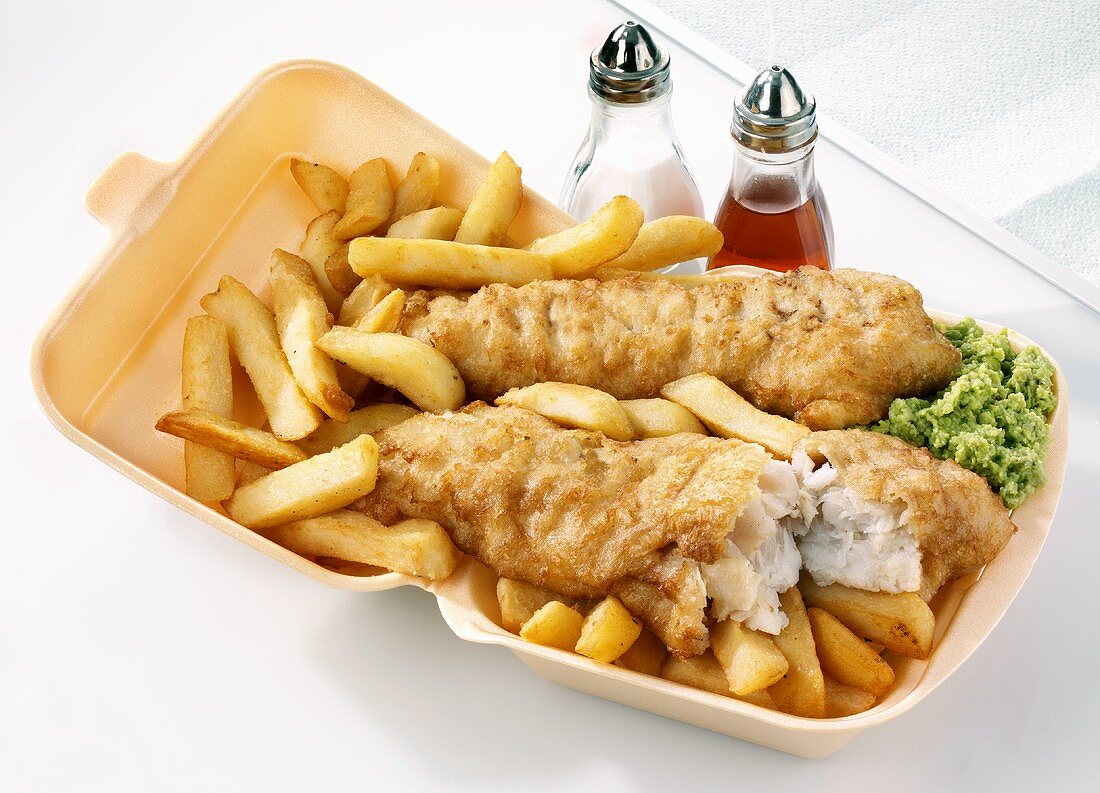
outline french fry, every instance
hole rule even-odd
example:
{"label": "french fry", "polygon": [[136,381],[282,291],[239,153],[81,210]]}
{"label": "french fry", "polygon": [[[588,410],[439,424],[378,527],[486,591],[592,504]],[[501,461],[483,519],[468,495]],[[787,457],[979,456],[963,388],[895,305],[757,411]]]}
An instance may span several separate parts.
{"label": "french fry", "polygon": [[739,284],[758,277],[775,277],[776,273],[765,270],[743,270],[736,267],[725,267],[702,274],[675,274],[630,270],[604,265],[588,273],[587,277],[605,281],[621,279],[635,279],[645,281],[661,281],[677,285],[687,289],[692,289],[702,286],[713,286],[717,284]]}
{"label": "french fry", "polygon": [[[345,326],[354,326],[365,317],[393,290],[392,286],[379,277],[375,276],[361,281],[344,301],[339,313],[339,324]],[[338,378],[344,391],[354,398],[359,398],[370,381],[369,377],[338,362],[337,367]]]}
{"label": "french fry", "polygon": [[386,161],[382,158],[375,158],[363,164],[352,173],[349,180],[349,191],[345,213],[335,227],[333,233],[340,241],[369,234],[388,219],[394,207],[394,192]]}
{"label": "french fry", "polygon": [[750,629],[735,621],[729,620],[720,623],[711,630],[710,640],[712,649],[726,677],[729,691],[741,697],[770,687],[788,672],[789,662],[770,636]]}
{"label": "french fry", "polygon": [[504,577],[499,577],[496,587],[496,592],[501,614],[501,624],[506,630],[518,634],[523,625],[540,609],[551,601],[556,600],[573,607],[574,601],[550,590],[533,584]]}
{"label": "french fry", "polygon": [[418,414],[416,410],[406,405],[387,403],[366,406],[350,413],[347,422],[327,420],[310,435],[295,444],[310,456],[325,453],[345,444],[364,434],[370,435]]}
{"label": "french fry", "polygon": [[794,446],[811,433],[808,428],[791,420],[764,412],[754,407],[727,385],[709,374],[695,374],[670,383],[661,389],[662,396],[680,404],[697,416],[713,434],[726,438],[735,438],[762,445],[772,454],[790,460]]}
{"label": "french fry", "polygon": [[633,243],[625,253],[605,263],[606,267],[637,271],[649,271],[698,258],[708,258],[722,248],[723,235],[711,222],[692,216],[667,216],[648,222],[641,226]]}
{"label": "french fry", "polygon": [[528,250],[551,257],[555,277],[562,278],[578,276],[627,252],[636,238],[643,223],[644,213],[636,201],[624,196],[616,196],[585,221],[551,236],[539,239],[528,246]]}
{"label": "french fry", "polygon": [[420,519],[409,519],[388,527],[360,512],[339,509],[324,515],[299,520],[263,531],[266,537],[287,549],[306,557],[330,557],[384,568],[395,572],[436,580],[444,579],[452,573],[460,560],[460,554],[448,535],[437,522]]}
{"label": "french fry", "polygon": [[726,696],[773,710],[777,709],[773,698],[765,687],[740,696],[732,692],[725,672],[711,650],[700,655],[685,659],[669,657],[660,671],[660,676],[668,680],[719,695]]}
{"label": "french fry", "polygon": [[361,319],[394,288],[380,277],[374,276],[363,280],[357,285],[344,301],[339,312],[337,324],[348,327],[353,326]]}
{"label": "french fry", "polygon": [[634,429],[635,436],[639,438],[661,437],[684,432],[707,435],[706,429],[690,411],[676,403],[665,399],[655,398],[650,399],[620,400],[619,404],[626,413]]}
{"label": "french fry", "polygon": [[283,468],[306,459],[308,455],[296,445],[279,439],[269,432],[244,425],[225,417],[206,410],[193,408],[166,413],[155,424],[157,430],[218,451],[230,457],[249,461],[268,468]]}
{"label": "french fry", "polygon": [[343,243],[325,259],[323,267],[328,281],[334,290],[344,296],[349,295],[362,280],[351,268],[348,259],[350,243]]}
{"label": "french fry", "polygon": [[282,440],[295,440],[311,433],[321,422],[322,414],[307,398],[295,380],[281,347],[273,314],[252,292],[231,276],[223,276],[216,292],[205,295],[199,302],[206,312],[226,325],[232,349],[248,375],[264,408],[273,433]]}
{"label": "french fry", "polygon": [[825,699],[826,707],[825,714],[826,718],[839,718],[864,712],[874,706],[876,699],[874,695],[860,689],[840,684],[827,676],[825,676]]}
{"label": "french fry", "polygon": [[343,575],[359,577],[370,577],[391,572],[379,567],[329,557],[319,556],[314,558],[315,563],[332,571]]}
{"label": "french fry", "polygon": [[450,207],[441,206],[407,214],[389,227],[386,236],[391,238],[453,240],[463,217],[462,210]]}
{"label": "french fry", "polygon": [[638,639],[642,629],[641,623],[633,617],[616,597],[608,596],[597,605],[586,617],[582,625],[581,635],[575,646],[576,652],[598,661],[610,663],[616,660]]}
{"label": "french fry", "polygon": [[243,461],[237,479],[236,487],[241,488],[257,480],[270,473],[272,469],[256,463],[248,461]]}
{"label": "french fry", "polygon": [[440,164],[436,158],[419,151],[413,158],[406,175],[395,190],[394,205],[389,218],[383,229],[411,214],[429,209],[440,181]]}
{"label": "french fry", "polygon": [[821,609],[814,607],[807,610],[822,670],[839,683],[867,691],[877,698],[885,693],[893,684],[895,677],[893,669],[877,653],[832,615]]}
{"label": "french fry", "polygon": [[405,303],[405,292],[400,289],[395,289],[384,297],[363,317],[355,322],[352,327],[357,330],[373,333],[395,333],[399,327]]}
{"label": "french fry", "polygon": [[320,348],[337,360],[383,384],[400,392],[422,410],[436,413],[459,409],[465,400],[465,387],[460,375],[453,365],[444,355],[425,343],[395,333],[373,333],[337,326],[324,335],[318,342]]}
{"label": "french fry", "polygon": [[553,279],[552,261],[549,257],[527,251],[433,240],[362,237],[351,242],[349,261],[354,271],[363,278],[377,275],[389,281],[398,283],[448,289],[477,289],[492,283],[504,283],[514,286],[521,286],[532,281]]}
{"label": "french fry", "polygon": [[525,640],[542,645],[569,651],[573,651],[581,635],[584,619],[578,611],[554,599],[542,607],[521,627],[519,635]]}
{"label": "french fry", "polygon": [[615,440],[625,441],[634,438],[634,429],[625,411],[616,399],[606,393],[593,388],[572,384],[547,382],[510,390],[495,400],[496,405],[511,405],[528,409],[540,414],[564,426],[600,432]]}
{"label": "french fry", "polygon": [[[204,315],[189,318],[185,329],[181,370],[182,402],[184,409],[201,409],[228,418],[232,412],[232,381],[228,334],[224,325],[216,319]],[[196,500],[208,503],[216,503],[230,496],[234,488],[235,464],[233,457],[206,445],[184,441],[185,491]]]}
{"label": "french fry", "polygon": [[787,659],[789,666],[787,673],[769,689],[780,710],[798,716],[820,718],[825,716],[825,684],[815,645],[814,637],[802,597],[796,586],[779,595],[782,608],[790,623],[774,639],[775,644]]}
{"label": "french fry", "polygon": [[334,236],[334,229],[340,218],[338,213],[331,211],[312,220],[307,227],[298,255],[309,265],[316,283],[330,311],[334,313],[338,311],[343,299],[343,294],[333,286],[327,272],[327,260],[341,248],[342,242]]}
{"label": "french fry", "polygon": [[331,417],[339,421],[346,421],[350,411],[354,406],[354,399],[341,389],[333,360],[316,346],[316,342],[331,328],[329,311],[308,266],[303,260],[277,248],[273,254],[270,276],[273,303],[277,329],[281,345],[295,379],[309,400]]}
{"label": "french fry", "polygon": [[333,169],[327,166],[294,158],[291,162],[291,171],[295,180],[307,196],[323,214],[332,210],[342,215],[345,210],[349,189],[347,180]]}
{"label": "french fry", "polygon": [[615,665],[652,676],[660,676],[661,670],[669,656],[667,649],[662,641],[649,629],[643,627],[639,637],[630,646],[627,650],[614,661]]}
{"label": "french fry", "polygon": [[808,574],[804,574],[798,585],[808,604],[829,612],[858,637],[880,643],[903,656],[919,659],[927,659],[931,652],[936,618],[928,606],[915,592],[894,594],[853,589],[837,584],[822,587],[817,585]]}
{"label": "french fry", "polygon": [[491,167],[472,198],[454,238],[458,242],[472,245],[495,246],[501,241],[518,212],[522,202],[521,170],[505,150]]}
{"label": "french fry", "polygon": [[378,460],[378,446],[370,435],[364,435],[343,446],[269,474],[236,491],[225,504],[226,511],[238,523],[253,529],[266,528],[322,515],[344,507],[372,490],[376,480]]}

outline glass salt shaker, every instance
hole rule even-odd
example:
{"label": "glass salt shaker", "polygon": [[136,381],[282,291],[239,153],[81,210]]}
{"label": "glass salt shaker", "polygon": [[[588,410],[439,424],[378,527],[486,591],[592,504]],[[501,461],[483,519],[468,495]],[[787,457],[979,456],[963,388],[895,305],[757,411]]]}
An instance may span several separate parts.
{"label": "glass salt shaker", "polygon": [[802,89],[788,70],[776,65],[764,70],[742,91],[735,104],[731,134],[736,144],[730,185],[713,221],[724,236],[723,248],[709,261],[708,270],[728,265],[748,264],[780,272],[808,265],[830,270],[833,262],[833,232],[829,211],[816,177],[813,152],[817,134],[815,97]]}
{"label": "glass salt shaker", "polygon": [[559,203],[564,210],[582,222],[616,195],[627,195],[642,205],[646,221],[669,215],[703,215],[703,206],[698,188],[686,164],[671,121],[670,106],[672,86],[669,55],[660,48],[642,25],[629,20],[615,29],[602,46],[593,51],[590,61],[589,95],[593,105],[590,125],[568,174]]}

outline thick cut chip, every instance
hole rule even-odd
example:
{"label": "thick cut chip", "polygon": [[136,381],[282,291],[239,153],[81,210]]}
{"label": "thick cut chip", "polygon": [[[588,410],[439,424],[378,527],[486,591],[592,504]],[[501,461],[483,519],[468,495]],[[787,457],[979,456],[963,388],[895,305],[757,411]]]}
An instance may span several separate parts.
{"label": "thick cut chip", "polygon": [[641,673],[653,676],[660,676],[661,670],[669,656],[666,646],[652,631],[644,627],[639,636],[629,648],[614,661],[615,665]]}
{"label": "thick cut chip", "polygon": [[419,151],[413,158],[406,175],[396,188],[393,209],[386,225],[390,225],[411,214],[428,209],[431,205],[440,182],[440,164],[436,158]]}
{"label": "thick cut chip", "polygon": [[520,629],[520,636],[530,642],[573,652],[581,634],[584,619],[580,612],[554,599],[539,609]]}
{"label": "thick cut chip", "polygon": [[359,512],[341,509],[318,517],[303,519],[264,531],[265,537],[306,558],[327,557],[385,568],[395,572],[437,580],[447,578],[458,564],[460,554],[447,534],[439,524],[429,520],[409,519],[388,527]]}
{"label": "thick cut chip", "polygon": [[553,279],[553,269],[550,257],[528,251],[436,240],[363,237],[352,241],[348,259],[357,274],[365,278],[376,275],[392,282],[446,289],[477,289],[493,283],[503,283],[518,287],[533,281]]}
{"label": "thick cut chip", "polygon": [[633,200],[624,196],[616,196],[585,221],[558,233],[535,241],[527,249],[551,257],[555,277],[561,278],[576,276],[587,272],[623,254],[631,247],[643,223],[644,215],[642,208]]}
{"label": "thick cut chip", "polygon": [[[232,415],[232,379],[228,335],[225,326],[218,320],[206,315],[189,318],[185,329],[181,372],[182,402],[184,409],[201,409],[226,418]],[[195,499],[207,503],[219,502],[230,496],[234,488],[235,466],[233,457],[206,445],[185,440],[184,449],[185,475],[185,491]]]}
{"label": "thick cut chip", "polygon": [[270,432],[245,425],[210,411],[193,408],[166,413],[156,422],[156,429],[210,449],[216,450],[230,457],[245,460],[269,468],[283,468],[306,459],[308,455],[294,444],[279,439]]}
{"label": "thick cut chip", "polygon": [[822,670],[840,683],[867,691],[876,697],[883,695],[893,684],[895,677],[893,669],[877,653],[832,615],[821,609],[815,607],[807,610]]}
{"label": "thick cut chip", "polygon": [[581,635],[575,646],[577,652],[595,660],[610,663],[616,660],[638,639],[642,629],[641,623],[635,619],[616,597],[608,596],[595,607],[586,617],[582,626]]}
{"label": "thick cut chip", "polygon": [[779,595],[781,606],[788,619],[788,624],[773,641],[787,659],[789,666],[787,673],[769,689],[780,710],[798,716],[820,718],[825,716],[825,687],[821,666],[817,655],[814,637],[802,597],[796,586]]}
{"label": "thick cut chip", "polygon": [[718,624],[711,632],[710,640],[713,651],[726,676],[729,689],[734,694],[742,696],[770,687],[787,673],[790,664],[770,636],[750,629],[735,621],[726,621]]}
{"label": "thick cut chip", "polygon": [[678,403],[696,415],[713,434],[727,438],[734,438],[762,445],[774,455],[790,460],[794,445],[811,433],[808,428],[791,420],[759,410],[721,381],[709,374],[695,374],[670,383],[660,390],[663,397]]}
{"label": "thick cut chip", "polygon": [[225,504],[226,511],[237,522],[251,528],[266,528],[325,514],[348,505],[373,489],[377,477],[378,447],[371,435],[364,435],[341,447],[274,472],[236,491]]}
{"label": "thick cut chip", "polygon": [[329,311],[307,264],[299,258],[277,248],[273,255],[270,280],[276,324],[282,348],[297,382],[310,401],[331,417],[345,422],[355,400],[341,389],[334,363],[330,357],[316,346],[316,342],[331,328]]}
{"label": "thick cut chip", "polygon": [[331,312],[337,312],[343,300],[343,293],[334,287],[327,270],[327,261],[342,248],[342,242],[334,236],[334,229],[341,216],[334,211],[317,217],[308,225],[298,254],[310,267],[316,284],[321,292],[326,304]]}
{"label": "thick cut chip", "polygon": [[349,189],[347,180],[333,169],[322,164],[305,161],[296,158],[291,160],[291,171],[295,180],[307,196],[322,213],[333,211],[343,215],[345,210]]}
{"label": "thick cut chip", "polygon": [[351,243],[341,243],[324,261],[324,271],[329,282],[334,290],[344,296],[349,295],[363,280],[351,269],[348,257]]}
{"label": "thick cut chip", "polygon": [[237,488],[241,488],[269,474],[274,469],[252,462],[246,460],[242,463],[236,484]]}
{"label": "thick cut chip", "polygon": [[724,235],[711,223],[695,216],[667,216],[648,222],[641,226],[633,243],[625,253],[606,263],[606,267],[637,271],[649,271],[698,258],[709,258],[721,249]]}
{"label": "thick cut chip", "polygon": [[620,400],[619,404],[626,413],[634,429],[636,437],[643,438],[663,437],[683,432],[707,435],[706,429],[692,413],[681,405],[666,399],[654,398],[650,399]]}
{"label": "thick cut chip", "polygon": [[880,643],[889,649],[908,657],[925,660],[931,652],[935,626],[935,617],[928,605],[914,592],[894,594],[853,589],[837,584],[822,587],[816,584],[808,574],[804,574],[799,586],[808,604],[830,613],[858,637]]}
{"label": "thick cut chip", "polygon": [[496,592],[501,614],[501,626],[513,633],[518,633],[522,627],[537,611],[550,602],[556,600],[570,606],[574,605],[572,600],[543,587],[517,580],[501,577],[496,584]]}
{"label": "thick cut chip", "polygon": [[660,676],[668,680],[712,693],[733,698],[770,709],[775,710],[776,705],[768,690],[764,688],[742,695],[738,695],[731,691],[728,678],[721,665],[709,649],[703,654],[685,659],[681,659],[671,656],[661,669]]}
{"label": "thick cut chip", "polygon": [[394,207],[394,193],[386,162],[383,158],[375,158],[363,164],[352,173],[349,182],[350,187],[345,213],[335,227],[334,234],[340,241],[369,234],[388,219]]}
{"label": "thick cut chip", "polygon": [[322,337],[318,345],[332,357],[390,388],[396,389],[422,410],[439,413],[460,408],[465,398],[465,387],[460,375],[451,362],[441,353],[422,342],[395,333],[373,333],[337,326]]}
{"label": "thick cut chip", "polygon": [[474,245],[493,246],[499,244],[520,209],[523,191],[521,177],[521,170],[505,150],[491,167],[477,190],[466,211],[455,236],[457,242]]}
{"label": "thick cut chip", "polygon": [[408,214],[390,226],[386,236],[392,238],[417,239],[431,239],[449,241],[453,241],[463,217],[462,210],[450,207],[441,206]]}
{"label": "thick cut chip", "polygon": [[322,414],[307,398],[295,380],[281,346],[273,314],[251,291],[231,276],[223,276],[217,291],[203,297],[200,302],[205,311],[221,321],[227,328],[232,349],[248,375],[264,408],[273,433],[282,440],[295,440],[309,434],[321,424]]}
{"label": "thick cut chip", "polygon": [[373,333],[393,333],[397,331],[403,312],[406,296],[404,291],[396,288],[379,301],[365,316],[358,320],[352,327],[357,330]]}
{"label": "thick cut chip", "polygon": [[826,676],[825,686],[826,718],[839,718],[864,712],[872,707],[876,701],[875,696],[860,689],[840,684]]}
{"label": "thick cut chip", "polygon": [[634,428],[626,412],[617,400],[606,393],[589,387],[565,383],[539,383],[525,387],[512,389],[495,400],[496,405],[511,405],[524,408],[540,414],[564,426],[600,432],[612,439],[622,441],[631,440],[634,436]]}
{"label": "thick cut chip", "polygon": [[381,301],[394,288],[379,276],[372,276],[359,283],[344,301],[339,313],[337,324],[348,327],[353,326]]}
{"label": "thick cut chip", "polygon": [[315,432],[295,443],[309,455],[322,454],[347,443],[364,434],[370,435],[418,414],[414,408],[402,404],[382,403],[361,408],[350,413],[347,422],[326,420]]}

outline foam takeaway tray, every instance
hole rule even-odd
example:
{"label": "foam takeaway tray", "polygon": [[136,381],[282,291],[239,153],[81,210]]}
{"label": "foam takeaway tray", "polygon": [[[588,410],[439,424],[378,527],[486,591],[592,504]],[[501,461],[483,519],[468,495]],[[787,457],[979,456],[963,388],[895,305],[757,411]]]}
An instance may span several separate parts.
{"label": "foam takeaway tray", "polygon": [[[355,576],[338,573],[285,550],[184,494],[180,442],[152,429],[157,416],[178,406],[180,349],[186,318],[200,312],[198,301],[228,272],[265,296],[269,253],[276,247],[294,249],[314,211],[289,174],[289,159],[299,157],[329,163],[347,172],[369,157],[384,156],[398,172],[419,149],[434,152],[444,165],[439,201],[464,206],[489,166],[486,160],[357,74],[327,62],[297,61],[276,65],[252,81],[178,161],[164,164],[130,152],[112,162],[86,195],[89,210],[111,230],[108,246],[40,332],[31,357],[34,388],[48,417],[68,438],[129,478],[222,532],[327,585],[362,592],[414,585],[435,593],[443,618],[456,634],[469,641],[504,645],[540,675],[563,685],[798,755],[820,758],[837,750],[863,730],[896,718],[929,694],[973,652],[1001,618],[1029,574],[1053,519],[1065,468],[1068,421],[1064,383],[1059,369],[1060,404],[1054,415],[1045,486],[1014,513],[1019,532],[983,574],[950,584],[932,603],[938,617],[936,648],[929,662],[891,658],[898,680],[886,698],[869,712],[841,719],[817,720],[796,717],[525,642],[500,628],[494,573],[469,558],[444,582],[431,582],[393,573]],[[509,232],[521,243],[568,226],[573,220],[528,190],[522,211]],[[235,407],[241,420],[255,420],[258,411],[242,381]],[[1015,344],[1031,343],[1014,335]]]}

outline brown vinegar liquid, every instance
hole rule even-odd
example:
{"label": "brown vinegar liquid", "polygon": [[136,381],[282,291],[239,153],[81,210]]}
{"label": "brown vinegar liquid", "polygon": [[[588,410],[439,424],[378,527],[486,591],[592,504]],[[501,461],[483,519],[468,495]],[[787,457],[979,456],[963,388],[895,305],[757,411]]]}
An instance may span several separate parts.
{"label": "brown vinegar liquid", "polygon": [[[724,236],[723,248],[708,262],[708,270],[730,265],[746,264],[781,272],[785,272],[807,265],[830,270],[830,243],[826,236],[828,212],[823,201],[814,196],[795,208],[773,213],[755,211],[737,202],[728,190],[716,214],[715,223]],[[766,200],[754,202],[763,208],[768,204],[766,197],[757,196]]]}

